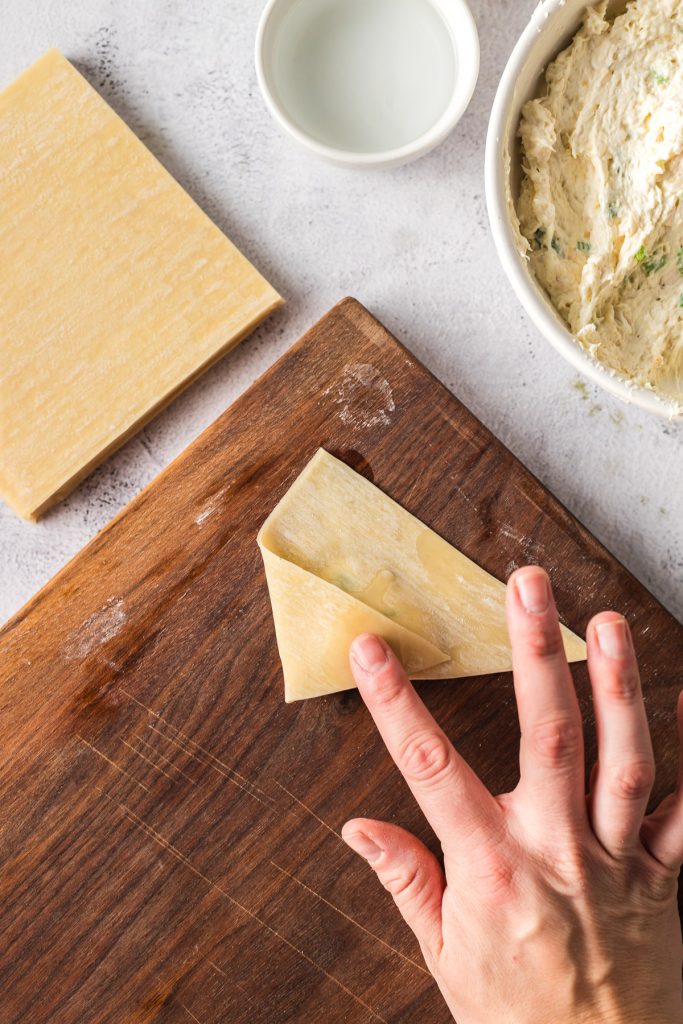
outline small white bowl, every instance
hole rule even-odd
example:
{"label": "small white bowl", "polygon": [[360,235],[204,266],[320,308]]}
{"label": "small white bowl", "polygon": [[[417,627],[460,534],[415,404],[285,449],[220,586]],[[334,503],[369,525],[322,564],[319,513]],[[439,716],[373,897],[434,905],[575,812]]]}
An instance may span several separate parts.
{"label": "small white bowl", "polygon": [[[476,25],[465,0],[423,0],[443,25],[447,49],[452,70],[444,96],[445,102],[439,108],[433,121],[416,135],[388,148],[382,138],[382,124],[377,123],[377,140],[370,139],[370,144],[355,148],[318,137],[304,122],[301,109],[292,109],[292,95],[284,99],[278,80],[282,82],[282,67],[293,76],[301,75],[301,61],[296,59],[294,47],[289,58],[283,58],[285,33],[293,31],[291,17],[301,20],[309,11],[315,16],[322,10],[336,6],[332,16],[342,18],[350,11],[349,0],[268,0],[260,20],[256,39],[255,58],[258,82],[269,111],[283,129],[310,152],[334,164],[361,168],[398,166],[421,157],[442,142],[455,126],[467,107],[475,87],[479,69],[479,45]],[[415,113],[402,82],[394,95],[407,99],[406,124]],[[339,94],[349,98],[351,117],[358,106],[357,90],[350,89]],[[422,80],[436,89],[438,68],[432,67]],[[359,60],[367,61],[366,38],[359,39]],[[392,5],[380,0],[373,0],[378,11],[384,6],[388,13]],[[434,104],[440,103],[434,94]],[[406,6],[409,0],[400,0]],[[310,57],[310,47],[305,54]]]}
{"label": "small white bowl", "polygon": [[[683,416],[683,409],[679,403],[659,396],[653,391],[637,386],[591,357],[574,337],[531,271],[528,263],[518,252],[509,213],[509,197],[517,198],[521,177],[520,145],[517,135],[522,107],[527,100],[541,93],[545,69],[558,53],[567,46],[580,26],[582,15],[589,4],[584,0],[544,0],[535,10],[529,23],[513,50],[499,85],[490,117],[486,150],[485,183],[488,210],[494,241],[505,272],[520,301],[537,328],[567,361],[589,379],[626,402],[632,403],[660,416],[672,419]],[[625,0],[614,0],[607,9],[610,15],[619,14],[625,7]]]}

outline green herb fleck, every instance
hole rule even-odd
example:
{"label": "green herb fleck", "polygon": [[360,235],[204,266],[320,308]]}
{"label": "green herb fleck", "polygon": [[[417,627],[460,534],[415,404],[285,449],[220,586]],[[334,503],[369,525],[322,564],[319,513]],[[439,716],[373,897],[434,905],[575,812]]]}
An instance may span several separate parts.
{"label": "green herb fleck", "polygon": [[561,254],[561,247],[560,242],[557,236],[553,236],[551,243],[551,247],[553,251],[559,255]]}
{"label": "green herb fleck", "polygon": [[535,249],[540,250],[545,248],[544,237],[545,239],[546,231],[544,227],[538,227],[534,233],[533,238],[533,245]]}
{"label": "green herb fleck", "polygon": [[667,265],[667,258],[666,254],[658,254],[656,251],[651,257],[643,262],[642,266],[647,276],[649,276],[662,270]]}
{"label": "green herb fleck", "polygon": [[619,214],[619,207],[617,203],[613,201],[610,201],[607,206],[607,212],[609,219],[615,219]]}
{"label": "green herb fleck", "polygon": [[676,257],[676,265],[680,275],[683,276],[683,247],[681,247],[677,250]]}
{"label": "green herb fleck", "polygon": [[586,253],[590,252],[592,247],[591,242],[583,240],[577,240],[576,247],[578,251]]}
{"label": "green herb fleck", "polygon": [[661,85],[667,85],[670,81],[670,79],[673,68],[672,62],[668,60],[657,60],[650,70],[650,73],[656,84]]}
{"label": "green herb fleck", "polygon": [[667,263],[667,254],[656,249],[652,254],[648,254],[647,250],[643,244],[635,254],[635,261],[640,264],[647,277],[660,271]]}
{"label": "green herb fleck", "polygon": [[590,394],[588,386],[585,381],[580,378],[578,378],[572,383],[572,387],[577,391],[578,391],[583,401],[588,401],[590,397]]}
{"label": "green herb fleck", "polygon": [[683,309],[683,293],[680,294],[677,305],[679,309]]}

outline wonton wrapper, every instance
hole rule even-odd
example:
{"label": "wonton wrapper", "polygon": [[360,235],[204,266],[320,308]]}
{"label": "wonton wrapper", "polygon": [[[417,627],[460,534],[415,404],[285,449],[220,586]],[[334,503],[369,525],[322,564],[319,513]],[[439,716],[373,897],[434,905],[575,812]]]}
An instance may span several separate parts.
{"label": "wonton wrapper", "polygon": [[[513,667],[505,618],[505,585],[463,555],[355,471],[320,448],[262,526],[258,539],[264,562],[285,681],[285,698],[289,702],[355,687],[348,661],[349,644],[360,632],[378,633],[392,646],[411,678],[455,678],[509,671]],[[571,662],[586,659],[585,642],[562,625],[566,655]]]}

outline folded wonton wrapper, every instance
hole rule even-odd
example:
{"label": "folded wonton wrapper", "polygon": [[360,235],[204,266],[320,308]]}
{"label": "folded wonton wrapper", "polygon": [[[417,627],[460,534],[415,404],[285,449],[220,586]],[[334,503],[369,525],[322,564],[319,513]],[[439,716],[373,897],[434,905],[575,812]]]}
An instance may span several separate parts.
{"label": "folded wonton wrapper", "polygon": [[[377,633],[390,644],[412,679],[454,678],[510,671],[512,664],[505,618],[505,585],[472,562],[356,472],[320,448],[261,527],[257,540],[263,557],[285,682],[285,700],[289,702],[355,687],[348,660],[349,643],[361,632]],[[566,655],[571,662],[586,659],[585,642],[562,626]]]}

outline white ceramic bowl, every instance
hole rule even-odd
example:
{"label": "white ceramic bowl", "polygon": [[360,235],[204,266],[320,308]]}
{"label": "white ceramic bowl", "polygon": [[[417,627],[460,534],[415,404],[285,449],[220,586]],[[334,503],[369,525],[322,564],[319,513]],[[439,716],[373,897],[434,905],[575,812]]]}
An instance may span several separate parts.
{"label": "white ceramic bowl", "polygon": [[[516,200],[521,179],[519,142],[517,134],[521,111],[525,101],[541,93],[545,68],[558,53],[568,45],[579,27],[583,13],[589,4],[584,0],[543,0],[535,10],[530,22],[513,50],[499,85],[491,114],[487,139],[485,172],[487,204],[494,241],[503,267],[514,290],[535,325],[545,337],[575,368],[589,379],[623,400],[670,419],[683,416],[682,405],[661,398],[651,390],[634,386],[629,380],[604,367],[587,353],[575,339],[531,271],[528,262],[518,253],[509,215],[508,196]],[[609,15],[621,13],[625,6],[624,0],[616,0],[609,5]]]}
{"label": "white ceramic bowl", "polygon": [[288,109],[276,85],[274,71],[274,56],[279,34],[299,0],[268,0],[260,20],[256,38],[255,59],[258,82],[268,109],[280,126],[293,138],[310,152],[334,164],[361,168],[374,167],[388,168],[410,162],[425,154],[442,142],[453,129],[467,108],[477,82],[479,67],[479,43],[476,25],[465,0],[429,0],[441,16],[449,32],[455,55],[455,71],[453,88],[446,106],[441,115],[429,128],[407,143],[392,149],[380,149],[369,151],[355,151],[327,144],[301,128],[296,119],[296,112]]}

